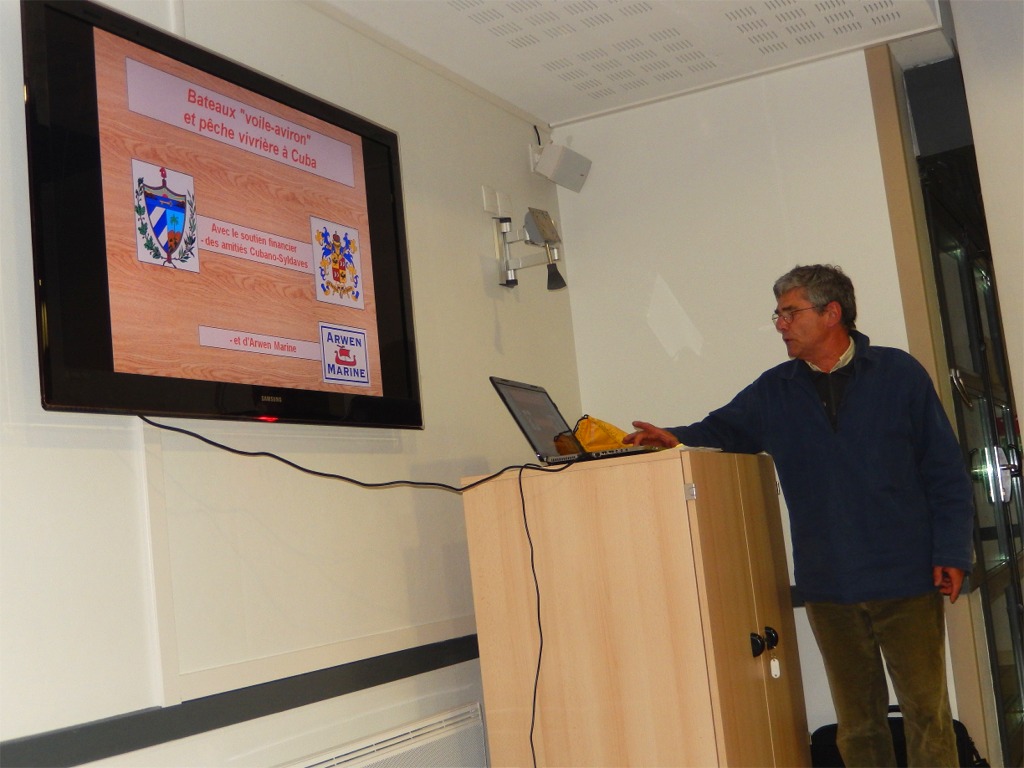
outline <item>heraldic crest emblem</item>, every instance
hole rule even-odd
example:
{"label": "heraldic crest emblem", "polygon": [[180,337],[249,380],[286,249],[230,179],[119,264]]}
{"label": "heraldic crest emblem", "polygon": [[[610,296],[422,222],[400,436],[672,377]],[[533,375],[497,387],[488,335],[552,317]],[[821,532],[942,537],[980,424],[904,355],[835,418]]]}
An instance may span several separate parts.
{"label": "heraldic crest emblem", "polygon": [[[190,177],[172,172],[175,179],[170,182],[168,169],[133,161],[136,180],[135,191],[135,213],[137,224],[138,260],[198,272],[198,264],[196,255],[197,225],[194,193]],[[159,173],[159,185],[154,185],[155,177]]]}
{"label": "heraldic crest emblem", "polygon": [[317,300],[354,307],[363,308],[363,291],[358,236],[356,231],[346,226],[311,218],[317,274]]}

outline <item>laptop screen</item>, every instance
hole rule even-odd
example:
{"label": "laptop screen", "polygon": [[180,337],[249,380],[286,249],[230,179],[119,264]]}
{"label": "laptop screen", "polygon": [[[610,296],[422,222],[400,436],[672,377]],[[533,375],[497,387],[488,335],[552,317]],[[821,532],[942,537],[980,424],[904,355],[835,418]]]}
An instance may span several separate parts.
{"label": "laptop screen", "polygon": [[491,381],[522,431],[539,457],[567,455],[583,452],[583,448],[573,434],[572,428],[562,416],[546,391],[541,387],[492,377]]}

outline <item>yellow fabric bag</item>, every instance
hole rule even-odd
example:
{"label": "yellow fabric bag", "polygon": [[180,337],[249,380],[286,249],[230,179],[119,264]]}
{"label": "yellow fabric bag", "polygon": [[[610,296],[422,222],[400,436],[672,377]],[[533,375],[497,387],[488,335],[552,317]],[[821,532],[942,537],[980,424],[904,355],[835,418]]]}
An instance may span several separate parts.
{"label": "yellow fabric bag", "polygon": [[628,434],[614,425],[604,421],[585,414],[577,423],[573,433],[587,451],[607,450],[624,446],[623,438]]}

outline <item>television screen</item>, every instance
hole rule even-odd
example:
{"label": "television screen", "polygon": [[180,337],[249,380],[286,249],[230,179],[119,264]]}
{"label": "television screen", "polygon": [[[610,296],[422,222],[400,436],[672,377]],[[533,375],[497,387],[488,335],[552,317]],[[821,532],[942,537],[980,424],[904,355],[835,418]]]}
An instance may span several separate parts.
{"label": "television screen", "polygon": [[22,9],[31,202],[43,406],[49,409],[368,426],[421,427],[397,136],[342,109],[91,2],[24,1]]}

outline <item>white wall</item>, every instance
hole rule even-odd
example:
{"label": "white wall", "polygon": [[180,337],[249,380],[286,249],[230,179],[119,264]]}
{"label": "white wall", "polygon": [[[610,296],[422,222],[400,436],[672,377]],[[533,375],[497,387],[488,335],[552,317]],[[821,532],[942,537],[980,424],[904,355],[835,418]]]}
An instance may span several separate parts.
{"label": "white wall", "polygon": [[[0,2],[0,77],[3,129],[0,133],[0,476],[0,612],[0,739],[21,737],[475,631],[460,498],[439,491],[364,491],[337,482],[314,479],[268,461],[238,458],[126,417],[43,412],[39,404],[17,2]],[[305,466],[371,481],[410,479],[452,482],[532,458],[487,381],[488,374],[543,379],[569,410],[579,408],[569,294],[544,291],[544,270],[526,270],[516,291],[498,287],[491,218],[482,210],[481,184],[509,194],[519,221],[528,204],[557,212],[554,185],[529,173],[524,150],[533,140],[533,126],[408,61],[300,3],[238,2],[121,2],[117,6],[394,130],[400,137],[416,332],[426,429],[411,431],[175,421],[239,449],[275,451]],[[323,718],[341,712],[331,743],[374,732],[480,696],[476,665],[470,663],[350,699],[374,705],[324,703]],[[258,726],[244,752],[300,736],[284,714]],[[222,762],[241,760],[228,734],[214,733],[197,739]],[[196,739],[159,750],[168,763],[192,764]]]}
{"label": "white wall", "polygon": [[876,343],[905,347],[906,340],[863,54],[855,53],[567,127],[556,134],[594,162],[591,174],[579,195],[563,190],[560,199],[567,250],[571,249],[572,306],[577,338],[583,407],[622,425],[637,417],[668,425],[689,423],[722,404],[763,370],[785,359],[785,350],[769,318],[776,305],[770,288],[777,277],[798,263],[837,263],[848,272],[858,288],[859,326]]}

